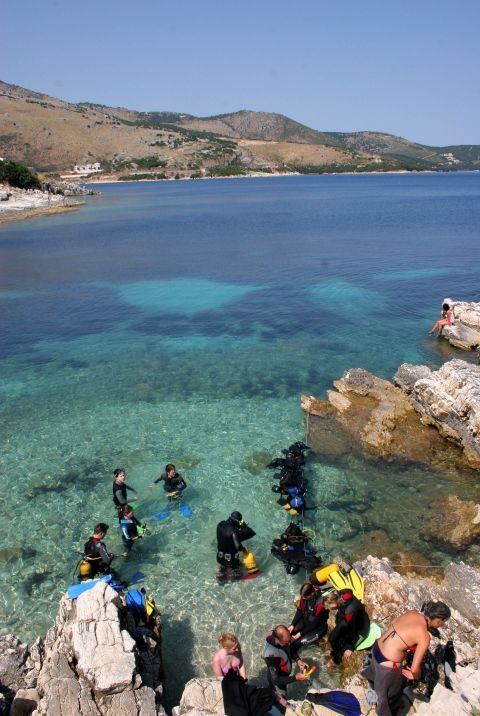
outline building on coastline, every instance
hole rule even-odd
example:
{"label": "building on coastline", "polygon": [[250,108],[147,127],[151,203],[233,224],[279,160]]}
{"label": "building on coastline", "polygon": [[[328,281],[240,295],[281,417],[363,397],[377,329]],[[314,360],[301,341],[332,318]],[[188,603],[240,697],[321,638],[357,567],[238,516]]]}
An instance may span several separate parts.
{"label": "building on coastline", "polygon": [[102,170],[99,162],[95,162],[97,163],[87,164],[75,165],[72,171],[76,174],[87,174],[100,173]]}

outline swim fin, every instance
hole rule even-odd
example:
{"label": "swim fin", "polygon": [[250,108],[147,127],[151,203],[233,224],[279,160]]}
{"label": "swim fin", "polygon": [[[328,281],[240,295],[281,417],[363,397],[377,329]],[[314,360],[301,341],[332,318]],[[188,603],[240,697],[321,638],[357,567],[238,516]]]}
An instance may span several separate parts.
{"label": "swim fin", "polygon": [[365,584],[364,579],[356,568],[352,567],[348,574],[348,578],[350,582],[353,594],[358,599],[364,604],[364,594]]}
{"label": "swim fin", "polygon": [[328,576],[328,580],[337,592],[344,590],[351,590],[355,597],[363,603],[364,599],[364,580],[356,569],[352,567],[346,575],[340,571],[331,572]]}
{"label": "swim fin", "polygon": [[328,709],[344,716],[361,716],[361,710],[359,701],[353,694],[345,691],[336,690],[319,693],[308,692],[306,698],[314,704],[326,707]]}
{"label": "swim fin", "polygon": [[170,516],[170,510],[166,509],[163,510],[153,515],[153,518],[157,521],[167,518]]}
{"label": "swim fin", "polygon": [[189,518],[192,517],[192,513],[193,514],[191,509],[187,503],[182,503],[180,509],[182,514],[185,518]]}
{"label": "swim fin", "polygon": [[112,580],[112,576],[113,575],[109,574],[99,578],[85,581],[78,584],[73,585],[69,586],[67,590],[67,594],[71,600],[75,599],[83,593],[93,588],[97,584],[103,581],[104,582],[108,583]]}
{"label": "swim fin", "polygon": [[368,635],[360,640],[355,647],[355,651],[358,651],[370,648],[381,635],[382,631],[380,627],[376,623],[371,623]]}
{"label": "swim fin", "polygon": [[351,584],[346,575],[339,571],[332,571],[328,576],[328,581],[333,587],[337,592],[347,589],[352,589]]}
{"label": "swim fin", "polygon": [[128,587],[136,584],[145,579],[145,575],[142,571],[137,571],[130,577],[125,579],[128,583]]}

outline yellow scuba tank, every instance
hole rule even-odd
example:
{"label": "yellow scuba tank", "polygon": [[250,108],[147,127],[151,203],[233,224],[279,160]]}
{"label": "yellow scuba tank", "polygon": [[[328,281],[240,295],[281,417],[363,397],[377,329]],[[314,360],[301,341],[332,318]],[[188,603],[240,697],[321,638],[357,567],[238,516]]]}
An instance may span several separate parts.
{"label": "yellow scuba tank", "polygon": [[248,550],[243,554],[242,558],[243,564],[249,575],[259,571],[259,569],[254,556],[252,552]]}
{"label": "yellow scuba tank", "polygon": [[83,560],[82,560],[79,566],[79,576],[83,578],[87,578],[91,576],[91,565],[89,561],[85,559]]}
{"label": "yellow scuba tank", "polygon": [[332,563],[320,569],[315,572],[315,577],[318,582],[321,583],[328,581],[328,577],[332,572],[336,572],[340,570],[340,566],[336,563]]}

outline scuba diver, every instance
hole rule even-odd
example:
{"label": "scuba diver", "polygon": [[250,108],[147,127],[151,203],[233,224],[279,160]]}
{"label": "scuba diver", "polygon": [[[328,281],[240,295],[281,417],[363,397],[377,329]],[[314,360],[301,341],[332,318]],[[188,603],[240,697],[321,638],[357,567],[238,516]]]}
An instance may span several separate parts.
{"label": "scuba diver", "polygon": [[[117,510],[128,503],[127,494],[127,490],[135,492],[137,491],[132,487],[127,485],[125,481],[126,473],[125,468],[116,468],[113,473],[115,478],[113,484],[113,500]],[[137,495],[133,499],[138,500]]]}
{"label": "scuba diver", "polygon": [[129,504],[119,507],[119,524],[125,549],[124,556],[128,556],[129,552],[133,546],[134,542],[143,538],[146,533],[146,524],[142,524],[134,515],[132,507]]}
{"label": "scuba diver", "polygon": [[311,583],[307,582],[302,585],[300,592],[300,599],[290,627],[288,627],[292,637],[292,641],[290,646],[292,654],[297,653],[301,647],[308,645],[320,640],[327,632],[329,611],[325,608],[323,597],[319,589],[317,591]]}
{"label": "scuba diver", "polygon": [[176,472],[175,464],[167,464],[164,471],[157,480],[154,481],[154,485],[164,480],[164,490],[167,494],[169,502],[173,500],[181,497],[183,491],[187,488],[187,484],[181,475],[182,474]]}
{"label": "scuba diver", "polygon": [[227,519],[220,522],[217,526],[217,548],[218,578],[231,579],[242,578],[241,563],[239,557],[240,553],[249,554],[248,549],[242,545],[242,541],[254,537],[256,533],[248,525],[243,519],[242,514],[235,510]]}
{"label": "scuba diver", "polygon": [[337,604],[338,609],[337,613],[335,626],[329,637],[331,648],[331,655],[334,663],[340,664],[343,659],[349,659],[354,650],[357,643],[368,635],[370,627],[370,620],[364,606],[360,600],[355,597],[350,589],[344,589],[339,592]]}
{"label": "scuba diver", "polygon": [[315,570],[322,562],[321,558],[316,555],[316,550],[310,545],[310,541],[306,534],[302,531],[298,525],[292,522],[278,539],[274,539],[271,549],[271,554],[284,563],[287,574],[296,574],[302,568],[309,570]]}
{"label": "scuba diver", "polygon": [[[279,625],[267,634],[266,642],[263,654],[263,658],[267,667],[267,676],[269,684],[281,692],[285,695],[286,691],[287,685],[296,681],[304,681],[310,678],[308,673],[304,673],[309,667],[309,665],[292,652],[292,637],[288,628],[284,625]],[[291,675],[293,665],[295,661],[300,671],[294,675]]]}
{"label": "scuba diver", "polygon": [[105,543],[103,542],[110,525],[103,523],[98,523],[94,528],[94,533],[85,544],[84,549],[84,556],[79,568],[79,580],[95,578],[97,574],[116,574],[111,568],[111,564],[114,558],[113,554],[108,552]]}

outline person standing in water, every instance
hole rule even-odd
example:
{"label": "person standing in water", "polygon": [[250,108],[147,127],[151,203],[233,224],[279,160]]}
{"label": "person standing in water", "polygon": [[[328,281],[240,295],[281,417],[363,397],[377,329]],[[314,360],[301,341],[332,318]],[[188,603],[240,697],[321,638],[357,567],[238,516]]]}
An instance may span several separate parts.
{"label": "person standing in water", "polygon": [[[451,615],[449,607],[442,602],[435,602],[429,601],[423,605],[421,611],[409,611],[396,618],[387,631],[382,634],[373,647],[371,663],[361,674],[372,683],[377,696],[377,716],[396,716],[399,708],[404,684],[404,677],[411,681],[420,678],[422,662],[430,643],[429,627],[437,629],[445,624]],[[401,667],[408,652],[414,652],[413,661],[411,667]]]}
{"label": "person standing in water", "polygon": [[[135,492],[134,488],[127,485],[125,481],[126,477],[126,472],[124,468],[117,468],[114,470],[113,495],[113,500],[117,509],[128,504],[127,490]],[[137,500],[139,496],[136,496],[132,499]]]}
{"label": "person standing in water", "polygon": [[237,637],[233,633],[227,632],[222,632],[219,636],[218,641],[221,647],[214,655],[212,661],[212,668],[214,676],[219,677],[223,677],[232,669],[239,673],[245,679],[247,679],[245,667],[240,643]]}

